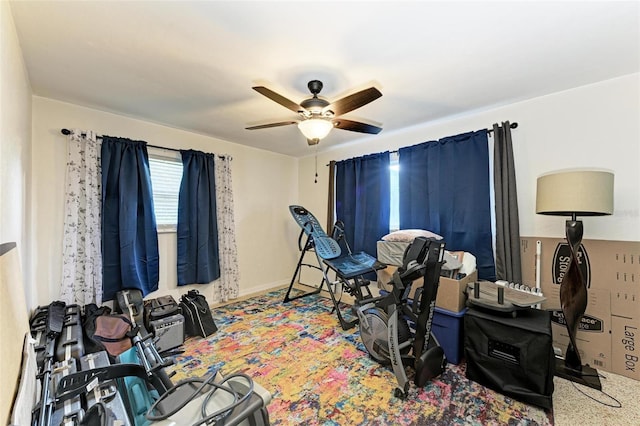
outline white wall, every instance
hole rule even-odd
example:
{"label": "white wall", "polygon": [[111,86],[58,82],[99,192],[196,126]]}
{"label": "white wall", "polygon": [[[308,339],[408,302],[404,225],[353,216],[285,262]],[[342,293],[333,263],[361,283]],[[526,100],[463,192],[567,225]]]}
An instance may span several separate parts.
{"label": "white wall", "polygon": [[[0,176],[0,243],[9,242],[16,242],[20,253],[24,279],[29,282],[28,268],[30,248],[29,243],[29,193],[31,164],[31,89],[26,69],[23,60],[12,15],[8,2],[2,1],[0,5]],[[26,299],[29,303],[35,295],[35,290],[27,285],[24,290]]]}
{"label": "white wall", "polygon": [[518,122],[519,126],[512,131],[519,205],[520,231],[523,236],[564,237],[564,218],[535,214],[536,180],[539,175],[552,170],[579,167],[595,167],[613,170],[615,174],[614,193],[614,215],[607,217],[583,217],[585,239],[640,241],[640,74],[634,74],[465,116],[461,116],[430,125],[419,126],[394,133],[383,133],[347,147],[339,148],[318,155],[318,183],[314,184],[314,156],[306,157],[300,161],[300,203],[315,213],[321,223],[326,223],[326,208],[328,173],[328,162],[402,147],[483,128],[491,128],[493,123],[505,121]]}
{"label": "white wall", "polygon": [[[33,274],[38,290],[38,303],[46,303],[58,297],[61,272],[61,257],[64,201],[64,186],[66,162],[66,137],[60,134],[60,128],[92,129],[98,133],[146,141],[150,144],[182,149],[189,148],[232,156],[232,173],[235,207],[235,215],[240,273],[240,295],[263,290],[288,282],[296,263],[295,230],[288,226],[291,221],[287,206],[296,201],[298,190],[297,159],[239,145],[172,128],[45,98],[33,97],[33,181],[34,201],[32,210],[35,237]],[[160,263],[160,288],[149,297],[171,294],[176,298],[190,287],[176,287],[176,240],[175,233],[159,235]],[[197,289],[213,302],[213,290],[210,285],[196,285]]]}

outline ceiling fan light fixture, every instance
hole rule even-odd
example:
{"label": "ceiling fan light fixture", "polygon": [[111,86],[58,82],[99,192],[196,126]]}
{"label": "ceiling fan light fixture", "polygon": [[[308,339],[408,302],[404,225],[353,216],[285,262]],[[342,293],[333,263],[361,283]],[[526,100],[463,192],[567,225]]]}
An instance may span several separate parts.
{"label": "ceiling fan light fixture", "polygon": [[298,127],[305,137],[310,140],[320,140],[326,137],[329,133],[333,127],[332,122],[328,120],[320,118],[312,118],[299,122]]}

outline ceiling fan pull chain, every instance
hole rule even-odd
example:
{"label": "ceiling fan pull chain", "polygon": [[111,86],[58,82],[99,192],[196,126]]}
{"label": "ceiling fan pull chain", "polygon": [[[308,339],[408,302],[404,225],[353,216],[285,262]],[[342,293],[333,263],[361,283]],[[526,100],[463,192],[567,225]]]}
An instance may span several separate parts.
{"label": "ceiling fan pull chain", "polygon": [[318,146],[316,143],[315,152],[315,178],[314,183],[317,183],[318,174],[317,171],[317,158]]}

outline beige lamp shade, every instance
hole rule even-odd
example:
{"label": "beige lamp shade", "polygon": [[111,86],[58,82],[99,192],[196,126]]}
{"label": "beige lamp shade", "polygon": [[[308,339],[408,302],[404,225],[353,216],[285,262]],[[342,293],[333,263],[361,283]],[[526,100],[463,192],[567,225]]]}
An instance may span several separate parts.
{"label": "beige lamp shade", "polygon": [[585,216],[612,215],[613,211],[613,190],[614,176],[612,172],[597,170],[566,170],[544,174],[537,179],[536,213],[548,215],[570,216],[574,215]]}

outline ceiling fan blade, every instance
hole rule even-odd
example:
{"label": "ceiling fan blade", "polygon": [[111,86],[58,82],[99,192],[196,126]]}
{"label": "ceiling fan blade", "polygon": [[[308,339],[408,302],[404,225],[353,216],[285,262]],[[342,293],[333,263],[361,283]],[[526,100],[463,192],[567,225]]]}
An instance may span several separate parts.
{"label": "ceiling fan blade", "polygon": [[374,134],[378,134],[383,128],[372,125],[360,122],[340,118],[334,120],[333,119],[334,127],[344,130],[352,131],[356,132]]}
{"label": "ceiling fan blade", "polygon": [[288,125],[295,124],[299,123],[296,121],[286,121],[284,122],[270,123],[268,124],[258,125],[244,128],[247,130],[252,130],[276,127]]}
{"label": "ceiling fan blade", "polygon": [[254,86],[253,89],[270,99],[283,106],[297,113],[300,111],[306,110],[298,104],[269,89],[263,86]]}
{"label": "ceiling fan blade", "polygon": [[335,116],[341,115],[356,109],[365,105],[382,96],[382,93],[374,87],[369,88],[352,94],[335,101],[323,108],[323,112],[329,111],[333,111]]}

